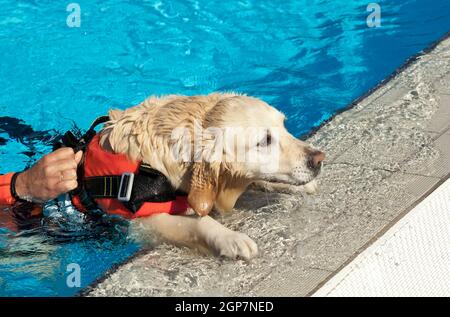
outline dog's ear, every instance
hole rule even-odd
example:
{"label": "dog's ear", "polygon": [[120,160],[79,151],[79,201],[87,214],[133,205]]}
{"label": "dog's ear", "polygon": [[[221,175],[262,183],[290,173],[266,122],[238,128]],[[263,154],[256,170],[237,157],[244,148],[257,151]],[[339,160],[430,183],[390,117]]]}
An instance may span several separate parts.
{"label": "dog's ear", "polygon": [[125,111],[123,111],[116,109],[111,109],[108,114],[109,114],[110,120],[117,120],[121,118],[124,112]]}
{"label": "dog's ear", "polygon": [[207,113],[203,122],[194,121],[194,130],[201,131],[201,138],[195,141],[200,145],[198,148],[194,147],[194,162],[192,168],[192,173],[189,193],[188,196],[188,203],[198,215],[203,216],[208,215],[214,206],[217,197],[219,182],[219,175],[221,166],[223,151],[222,136],[223,132],[220,128],[220,121],[223,115],[225,105],[217,103]]}
{"label": "dog's ear", "polygon": [[217,196],[218,176],[218,171],[215,170],[209,162],[198,162],[193,164],[192,175],[188,200],[189,205],[192,207],[197,214],[203,217],[209,214],[213,207]]}

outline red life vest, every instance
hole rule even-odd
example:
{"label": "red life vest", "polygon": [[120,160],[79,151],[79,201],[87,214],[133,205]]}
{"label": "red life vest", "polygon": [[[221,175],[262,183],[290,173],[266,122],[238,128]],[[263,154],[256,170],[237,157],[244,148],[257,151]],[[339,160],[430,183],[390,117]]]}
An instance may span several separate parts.
{"label": "red life vest", "polygon": [[[89,144],[85,152],[84,163],[84,177],[89,177],[113,175],[121,175],[124,173],[138,173],[140,162],[133,162],[129,160],[125,154],[115,154],[107,152],[100,147],[99,140],[99,135],[96,135]],[[143,217],[147,217],[159,213],[180,214],[185,213],[189,206],[187,200],[187,196],[177,196],[175,200],[164,202],[145,202],[142,206],[136,213],[132,213],[124,204],[117,199],[105,198],[94,199],[101,209],[109,214],[119,215],[129,219]],[[74,205],[81,211],[87,210],[83,206],[78,196],[74,196],[72,199]]]}

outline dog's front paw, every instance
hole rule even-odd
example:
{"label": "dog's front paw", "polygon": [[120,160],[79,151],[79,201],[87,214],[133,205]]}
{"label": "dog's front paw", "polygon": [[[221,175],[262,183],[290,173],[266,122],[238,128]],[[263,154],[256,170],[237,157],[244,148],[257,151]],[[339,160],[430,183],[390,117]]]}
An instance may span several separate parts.
{"label": "dog's front paw", "polygon": [[316,194],[318,192],[319,188],[319,186],[316,180],[314,180],[304,185],[303,186],[304,192],[308,194]]}
{"label": "dog's front paw", "polygon": [[212,242],[212,246],[216,252],[220,255],[228,258],[235,259],[241,258],[247,260],[249,260],[257,256],[258,252],[258,248],[255,242],[245,234],[229,230],[215,237]]}

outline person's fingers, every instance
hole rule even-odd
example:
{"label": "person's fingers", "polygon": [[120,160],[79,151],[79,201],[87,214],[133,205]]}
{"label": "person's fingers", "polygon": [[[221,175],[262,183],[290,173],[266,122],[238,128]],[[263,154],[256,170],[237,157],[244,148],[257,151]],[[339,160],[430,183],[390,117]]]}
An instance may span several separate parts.
{"label": "person's fingers", "polygon": [[77,180],[77,174],[76,170],[72,169],[71,170],[67,170],[60,172],[62,177],[60,177],[62,181]]}
{"label": "person's fingers", "polygon": [[78,166],[79,163],[80,164],[81,161],[83,156],[83,151],[78,151],[75,155],[75,160]]}
{"label": "person's fingers", "polygon": [[72,148],[65,147],[57,150],[45,156],[44,157],[43,159],[47,164],[50,163],[61,160],[72,159],[74,158],[74,152]]}
{"label": "person's fingers", "polygon": [[58,194],[66,193],[77,188],[78,184],[79,183],[75,180],[70,180],[68,181],[63,181],[57,184],[56,186],[56,190]]}
{"label": "person's fingers", "polygon": [[60,173],[67,170],[76,170],[77,168],[77,163],[73,160],[61,160],[55,162],[50,165],[45,167],[44,169],[44,173],[45,177],[51,178],[54,177],[60,177]]}

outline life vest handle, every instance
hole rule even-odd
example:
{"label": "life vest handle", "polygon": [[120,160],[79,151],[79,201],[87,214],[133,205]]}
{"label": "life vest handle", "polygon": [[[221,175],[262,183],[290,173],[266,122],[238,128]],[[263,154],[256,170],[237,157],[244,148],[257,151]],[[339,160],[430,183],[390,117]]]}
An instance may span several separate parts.
{"label": "life vest handle", "polygon": [[74,196],[78,196],[83,206],[90,212],[94,210],[99,210],[97,205],[92,198],[90,198],[88,194],[82,185],[82,181],[84,177],[84,153],[92,140],[96,134],[95,128],[99,125],[110,121],[109,116],[101,116],[95,119],[85,134],[83,134],[81,138],[77,138],[72,131],[67,131],[63,136],[60,142],[55,143],[54,150],[64,146],[69,147],[73,149],[76,154],[79,150],[83,151],[83,158],[81,163],[77,169],[77,177],[79,182],[79,186],[68,194],[73,198]]}
{"label": "life vest handle", "polygon": [[88,144],[89,144],[96,134],[95,128],[99,125],[110,121],[109,116],[101,116],[96,118],[84,135],[83,133],[82,138],[77,138],[72,131],[68,131],[62,136],[61,141],[54,144],[54,150],[55,150],[63,146],[73,148],[75,153],[81,150],[84,152]]}
{"label": "life vest handle", "polygon": [[101,116],[97,118],[96,118],[88,130],[89,131],[91,131],[95,129],[98,125],[103,124],[111,120],[109,116]]}

